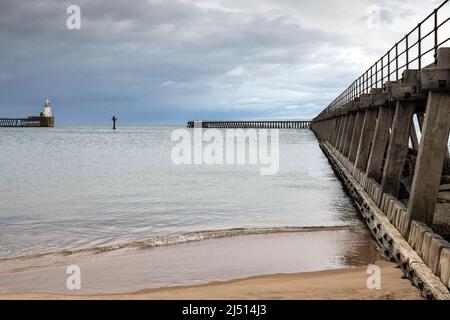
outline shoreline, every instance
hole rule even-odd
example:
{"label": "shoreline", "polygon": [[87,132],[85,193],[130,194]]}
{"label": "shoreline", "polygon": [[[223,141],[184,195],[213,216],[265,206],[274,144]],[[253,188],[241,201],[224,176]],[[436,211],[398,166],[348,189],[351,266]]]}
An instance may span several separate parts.
{"label": "shoreline", "polygon": [[419,290],[412,285],[409,280],[403,278],[403,273],[395,264],[385,261],[377,261],[376,263],[381,269],[381,290],[371,290],[367,288],[367,278],[371,275],[367,273],[367,267],[358,267],[312,272],[285,274],[261,275],[246,278],[220,282],[211,282],[207,284],[146,289],[131,293],[122,294],[78,295],[39,293],[28,293],[0,294],[0,300],[119,300],[422,300]]}
{"label": "shoreline", "polygon": [[285,234],[294,234],[310,232],[353,230],[360,231],[361,227],[366,228],[364,224],[360,226],[353,225],[317,226],[295,227],[284,226],[278,227],[229,228],[230,229],[221,229],[201,230],[186,232],[178,234],[171,234],[164,236],[157,236],[126,242],[114,244],[108,244],[104,246],[98,246],[75,248],[63,248],[52,251],[33,252],[15,256],[8,256],[0,258],[0,265],[16,261],[24,261],[56,256],[62,256],[105,253],[130,249],[148,249],[180,245],[208,240],[219,240],[242,236],[270,235]]}
{"label": "shoreline", "polygon": [[[324,230],[309,232],[243,235],[190,242],[182,244],[148,248],[131,248],[94,254],[85,252],[71,255],[54,255],[23,259],[4,261],[0,265],[0,294],[12,294],[20,292],[46,292],[56,294],[100,295],[107,294],[119,294],[151,289],[181,286],[201,285],[219,281],[228,281],[262,275],[303,273],[366,266],[384,258],[368,231],[364,229],[345,228],[337,230]],[[80,291],[74,292],[67,287],[67,282],[70,272],[68,268],[75,265],[80,271]]]}

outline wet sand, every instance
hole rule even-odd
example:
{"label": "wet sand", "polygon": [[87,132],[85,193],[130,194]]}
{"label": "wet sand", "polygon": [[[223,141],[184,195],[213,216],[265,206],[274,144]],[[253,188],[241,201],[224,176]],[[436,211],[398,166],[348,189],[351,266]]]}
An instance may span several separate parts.
{"label": "wet sand", "polygon": [[[360,227],[343,227],[291,233],[250,235],[200,241],[148,249],[127,249],[98,253],[86,252],[74,254],[56,254],[0,261],[0,299],[87,298],[112,299],[261,299],[412,299],[421,298],[418,292],[407,280],[403,280],[401,271],[389,263],[382,262],[383,274],[383,291],[368,290],[366,284],[367,276],[367,266],[383,259],[368,231]],[[65,270],[71,265],[78,265],[81,270],[81,290],[68,290],[66,286],[68,275]]]}
{"label": "wet sand", "polygon": [[110,295],[77,296],[71,295],[29,294],[0,295],[0,299],[54,299],[58,300],[73,299],[79,300],[98,299],[106,300],[115,299],[140,300],[280,300],[410,300],[422,300],[419,291],[407,280],[402,278],[402,271],[393,264],[385,261],[380,261],[376,263],[381,267],[382,281],[380,290],[368,290],[366,283],[368,275],[366,267],[325,271],[312,273],[286,274],[259,276],[241,280],[236,280],[220,283],[213,283],[205,285],[143,290],[132,294]]}

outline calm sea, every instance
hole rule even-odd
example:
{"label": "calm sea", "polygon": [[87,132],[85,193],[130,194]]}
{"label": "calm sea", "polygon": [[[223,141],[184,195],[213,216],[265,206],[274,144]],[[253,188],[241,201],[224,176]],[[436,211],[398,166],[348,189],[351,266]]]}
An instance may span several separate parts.
{"label": "calm sea", "polygon": [[166,239],[176,239],[181,242],[190,236],[213,237],[215,231],[242,228],[249,230],[259,228],[351,226],[361,224],[356,211],[319,147],[316,139],[309,130],[280,130],[280,172],[273,176],[261,176],[259,166],[250,165],[178,166],[171,162],[171,151],[175,144],[171,139],[171,134],[177,127],[150,126],[142,127],[122,127],[114,132],[108,127],[78,127],[68,126],[49,129],[39,128],[0,128],[0,259],[49,252],[105,247],[112,248],[145,240],[162,242]]}

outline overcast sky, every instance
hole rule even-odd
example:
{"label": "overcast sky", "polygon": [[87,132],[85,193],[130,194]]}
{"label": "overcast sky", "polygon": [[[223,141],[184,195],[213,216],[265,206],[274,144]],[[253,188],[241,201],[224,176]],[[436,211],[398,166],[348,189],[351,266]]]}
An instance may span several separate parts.
{"label": "overcast sky", "polygon": [[[443,1],[427,0],[377,0],[365,1],[343,0],[103,0],[0,0],[0,117],[26,116],[39,113],[46,97],[51,100],[59,124],[109,123],[112,115],[116,114],[123,123],[183,123],[197,114],[201,119],[239,119],[276,118],[309,119],[317,114],[358,76],[418,22]],[[76,3],[81,9],[81,30],[70,30],[66,27],[67,7]],[[373,25],[370,13],[374,5],[380,8],[381,23]]]}

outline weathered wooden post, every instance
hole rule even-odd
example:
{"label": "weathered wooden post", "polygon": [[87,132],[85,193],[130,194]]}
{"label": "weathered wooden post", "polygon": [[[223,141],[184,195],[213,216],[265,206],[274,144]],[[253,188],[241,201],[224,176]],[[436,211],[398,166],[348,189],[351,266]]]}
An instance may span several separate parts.
{"label": "weathered wooden post", "polygon": [[419,104],[423,96],[422,94],[418,93],[417,81],[418,77],[418,70],[405,70],[403,74],[403,78],[402,82],[388,82],[386,86],[389,101],[396,102],[396,106],[395,111],[386,159],[381,182],[382,191],[398,197],[402,175],[409,147],[410,129],[414,113],[416,112],[416,105]]}
{"label": "weathered wooden post", "polygon": [[368,178],[372,178],[378,182],[381,182],[382,174],[382,166],[387,145],[389,140],[391,124],[393,119],[394,114],[394,110],[390,105],[385,105],[380,107],[376,126],[368,163],[367,168],[367,174]]}
{"label": "weathered wooden post", "polygon": [[329,121],[329,126],[327,130],[327,138],[326,138],[329,143],[332,143],[333,138],[336,134],[337,126],[337,118],[327,120]]}
{"label": "weathered wooden post", "polygon": [[336,131],[332,138],[331,144],[335,147],[337,146],[337,141],[338,141],[342,126],[342,121],[343,121],[342,117],[337,116],[336,119],[337,122],[336,127]]}
{"label": "weathered wooden post", "polygon": [[359,145],[360,138],[364,119],[365,115],[365,111],[358,111],[356,117],[356,121],[352,137],[350,150],[348,158],[353,164],[356,159],[357,153],[357,152]]}
{"label": "weathered wooden post", "polygon": [[373,139],[377,118],[378,110],[374,109],[368,109],[365,114],[363,125],[356,158],[355,162],[355,166],[359,169],[365,171],[367,167],[368,159],[370,153],[371,143]]}
{"label": "weathered wooden post", "polygon": [[437,63],[436,68],[429,68],[421,70],[422,89],[429,91],[429,93],[418,156],[413,181],[407,213],[408,226],[408,230],[413,220],[422,221],[432,226],[444,161],[447,154],[447,148],[450,126],[450,48],[439,48],[437,55]]}
{"label": "weathered wooden post", "polygon": [[343,155],[347,157],[349,154],[350,147],[351,145],[351,141],[353,136],[353,132],[355,127],[356,117],[357,117],[355,112],[352,112],[349,116],[349,120],[347,128],[343,150]]}
{"label": "weathered wooden post", "polygon": [[381,185],[383,191],[397,197],[399,192],[400,185],[403,169],[405,163],[408,150],[410,128],[411,120],[415,111],[415,103],[408,101],[397,101],[397,105],[395,111],[390,140],[385,164],[383,174]]}
{"label": "weathered wooden post", "polygon": [[340,138],[339,144],[337,148],[343,154],[344,144],[346,140],[346,134],[349,126],[350,118],[350,114],[349,116],[348,114],[343,116],[344,118],[341,135]]}
{"label": "weathered wooden post", "polygon": [[417,152],[419,148],[419,143],[415,127],[414,122],[415,121],[411,120],[410,131],[410,137],[413,149],[413,150]]}

